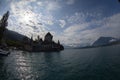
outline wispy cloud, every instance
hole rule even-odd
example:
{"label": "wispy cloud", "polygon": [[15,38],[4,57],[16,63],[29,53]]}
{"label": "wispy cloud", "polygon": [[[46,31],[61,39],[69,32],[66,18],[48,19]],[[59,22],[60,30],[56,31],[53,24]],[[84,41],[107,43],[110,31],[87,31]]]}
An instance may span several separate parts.
{"label": "wispy cloud", "polygon": [[78,32],[83,30],[87,28],[88,26],[88,24],[86,23],[82,24],[75,24],[71,26],[64,30],[65,33],[78,33]]}
{"label": "wispy cloud", "polygon": [[60,28],[64,28],[65,24],[66,26],[66,21],[64,20],[59,20],[60,24],[58,24],[62,27]]}
{"label": "wispy cloud", "polygon": [[42,6],[44,6],[43,3],[44,2],[38,1],[37,4],[38,5],[41,7]]}
{"label": "wispy cloud", "polygon": [[[46,32],[47,26],[55,24],[54,23],[54,19],[52,15],[48,13],[46,14],[41,13],[43,12],[35,12],[38,11],[38,7],[37,9],[36,6],[29,5],[32,4],[30,3],[34,4],[36,0],[32,0],[28,1],[27,0],[25,1],[14,1],[10,3],[11,14],[9,19],[10,19],[9,25],[14,26],[16,26],[16,28],[14,27],[8,27],[8,28],[16,31],[20,33],[25,34],[29,36],[32,34],[41,34],[45,32]],[[29,31],[25,32],[27,31],[23,31],[29,28]],[[21,27],[19,28],[21,29],[20,31],[18,27]],[[40,1],[39,4],[40,6]],[[54,8],[56,5],[53,7]],[[18,28],[18,29],[17,31],[17,27]],[[55,2],[54,4],[56,4]],[[42,5],[42,2],[41,3]],[[21,32],[22,31],[24,32]]]}
{"label": "wispy cloud", "polygon": [[71,16],[66,16],[67,22],[71,23],[72,24],[76,22],[83,22],[85,19],[84,13],[79,13],[77,12],[75,13]]}
{"label": "wispy cloud", "polygon": [[75,0],[67,0],[66,4],[71,5],[75,3]]}
{"label": "wispy cloud", "polygon": [[52,11],[57,10],[61,8],[60,4],[56,1],[57,2],[46,1],[46,7],[47,11]]}
{"label": "wispy cloud", "polygon": [[0,20],[2,18],[1,14],[0,16]]}
{"label": "wispy cloud", "polygon": [[[98,38],[102,36],[109,36],[119,38],[120,36],[119,34],[120,30],[120,24],[119,20],[120,22],[119,16],[120,18],[120,13],[116,14],[115,14],[109,17],[104,18],[100,20],[96,20],[96,21],[94,20],[90,22],[84,22],[79,24],[75,24],[71,26],[70,26],[66,29],[64,31],[62,39],[66,44],[83,44],[81,45],[86,44],[91,44]],[[100,27],[90,28],[90,27],[94,26],[92,25],[98,26]]]}

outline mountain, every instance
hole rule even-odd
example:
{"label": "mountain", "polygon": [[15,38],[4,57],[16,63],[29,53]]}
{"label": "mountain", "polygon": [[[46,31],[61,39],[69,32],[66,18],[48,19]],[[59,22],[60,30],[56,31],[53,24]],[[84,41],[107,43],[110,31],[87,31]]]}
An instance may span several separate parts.
{"label": "mountain", "polygon": [[109,37],[101,37],[95,41],[92,46],[101,46],[108,45],[114,42],[118,41],[118,39],[117,38]]}
{"label": "mountain", "polygon": [[88,43],[89,44],[74,44],[64,45],[65,48],[71,48],[78,49],[82,49],[93,48],[107,46],[116,45],[120,44],[120,39],[115,38],[111,37],[101,37],[97,39],[92,45]]}
{"label": "mountain", "polygon": [[27,37],[25,36],[14,31],[13,31],[6,29],[4,33],[4,38],[5,36],[6,40],[19,41],[21,42],[22,41],[24,37]]}
{"label": "mountain", "polygon": [[[12,31],[7,29],[4,31],[4,35],[3,38],[5,39],[5,43],[9,46],[13,46],[18,48],[22,47],[24,43],[23,42],[25,41],[23,41],[26,37],[26,39],[30,39],[29,38],[25,36],[14,31]],[[4,44],[4,41],[3,42]]]}
{"label": "mountain", "polygon": [[63,44],[65,48],[75,48],[73,49],[77,48],[81,48],[90,46],[90,43],[81,43],[77,44],[73,43],[75,44],[66,44],[68,45]]}

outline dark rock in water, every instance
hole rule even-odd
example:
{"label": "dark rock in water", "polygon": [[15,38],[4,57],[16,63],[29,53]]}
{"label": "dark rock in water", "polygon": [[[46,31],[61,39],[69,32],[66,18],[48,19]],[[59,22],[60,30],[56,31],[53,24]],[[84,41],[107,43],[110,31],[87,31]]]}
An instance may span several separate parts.
{"label": "dark rock in water", "polygon": [[95,41],[92,46],[100,46],[110,44],[112,42],[118,40],[116,38],[110,37],[101,37]]}
{"label": "dark rock in water", "polygon": [[8,56],[10,53],[10,51],[8,51],[0,49],[0,56]]}

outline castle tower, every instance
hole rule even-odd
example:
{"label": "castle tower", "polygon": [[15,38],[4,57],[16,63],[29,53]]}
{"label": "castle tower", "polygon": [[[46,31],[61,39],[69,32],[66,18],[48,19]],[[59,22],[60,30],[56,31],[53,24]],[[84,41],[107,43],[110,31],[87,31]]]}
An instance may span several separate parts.
{"label": "castle tower", "polygon": [[53,37],[49,31],[45,36],[44,41],[47,42],[51,43],[53,38]]}

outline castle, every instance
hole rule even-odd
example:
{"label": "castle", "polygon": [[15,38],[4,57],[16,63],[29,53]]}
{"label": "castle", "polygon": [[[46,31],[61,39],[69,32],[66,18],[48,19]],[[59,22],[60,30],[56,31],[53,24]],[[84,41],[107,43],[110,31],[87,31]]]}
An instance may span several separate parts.
{"label": "castle", "polygon": [[30,39],[26,37],[23,39],[24,46],[23,47],[24,50],[36,52],[45,51],[59,51],[64,49],[64,47],[60,44],[59,39],[57,43],[53,41],[53,36],[49,31],[45,36],[43,41],[41,37],[40,39],[39,35],[36,40],[33,40],[32,36],[31,39]]}

